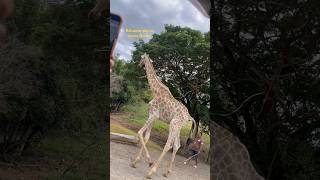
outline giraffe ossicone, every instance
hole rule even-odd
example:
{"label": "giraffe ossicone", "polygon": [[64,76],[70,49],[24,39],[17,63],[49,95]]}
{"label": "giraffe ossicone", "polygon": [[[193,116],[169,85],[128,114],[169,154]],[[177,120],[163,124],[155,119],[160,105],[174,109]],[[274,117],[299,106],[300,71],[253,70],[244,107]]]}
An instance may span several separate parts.
{"label": "giraffe ossicone", "polygon": [[144,53],[141,57],[142,59],[147,58],[149,58],[149,55],[146,53]]}

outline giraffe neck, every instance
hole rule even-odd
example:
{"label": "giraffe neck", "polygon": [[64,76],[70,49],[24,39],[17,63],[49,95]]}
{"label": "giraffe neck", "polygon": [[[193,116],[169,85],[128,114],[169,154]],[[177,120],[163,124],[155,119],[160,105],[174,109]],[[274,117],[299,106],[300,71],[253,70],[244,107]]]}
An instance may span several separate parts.
{"label": "giraffe neck", "polygon": [[169,88],[162,83],[157,76],[154,68],[150,60],[151,59],[146,59],[145,64],[146,72],[149,85],[152,91],[155,95],[160,95],[158,94],[165,95],[171,95],[171,91],[170,93]]}
{"label": "giraffe neck", "polygon": [[213,161],[211,162],[212,174],[215,179],[219,177],[224,179],[228,178],[240,180],[264,180],[264,178],[259,175],[256,171],[251,161],[247,148],[241,143],[239,139],[226,129],[214,122],[213,122],[214,135],[212,140],[211,138],[213,148],[212,152],[214,156],[213,157]]}

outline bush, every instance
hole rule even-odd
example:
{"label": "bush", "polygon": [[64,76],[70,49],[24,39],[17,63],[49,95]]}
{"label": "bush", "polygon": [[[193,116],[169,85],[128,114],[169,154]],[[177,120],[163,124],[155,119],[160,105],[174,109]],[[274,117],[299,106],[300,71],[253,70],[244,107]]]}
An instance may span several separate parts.
{"label": "bush", "polygon": [[2,158],[6,158],[9,155],[20,155],[30,144],[34,138],[55,122],[56,117],[56,102],[52,96],[55,88],[49,78],[46,65],[41,57],[40,51],[36,48],[27,46],[13,39],[0,49],[0,118],[0,151]]}
{"label": "bush", "polygon": [[110,94],[111,98],[111,109],[118,112],[125,103],[132,103],[149,102],[152,98],[152,92],[146,86],[147,82],[143,79],[139,78],[143,72],[139,69],[138,69],[136,64],[132,62],[127,62],[117,57],[115,63],[113,70],[114,72],[111,77],[111,81],[110,85],[111,90]]}
{"label": "bush", "polygon": [[110,90],[111,104],[110,104],[112,112],[113,111],[118,111],[121,105],[124,103],[128,101],[130,95],[129,94],[125,89],[126,89],[126,85],[124,81],[123,82],[123,77],[115,74],[112,74],[110,78]]}

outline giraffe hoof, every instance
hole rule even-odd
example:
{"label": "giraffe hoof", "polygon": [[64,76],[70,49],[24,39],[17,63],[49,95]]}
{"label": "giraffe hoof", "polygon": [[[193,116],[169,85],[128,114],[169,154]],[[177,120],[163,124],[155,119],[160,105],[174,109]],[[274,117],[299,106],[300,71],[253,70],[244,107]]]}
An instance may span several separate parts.
{"label": "giraffe hoof", "polygon": [[151,175],[149,174],[148,174],[144,177],[147,179],[152,179]]}
{"label": "giraffe hoof", "polygon": [[130,167],[135,168],[137,167],[135,163],[130,163]]}
{"label": "giraffe hoof", "polygon": [[151,169],[145,177],[145,178],[150,179],[152,179],[152,176],[151,178],[152,174],[156,171],[153,169]]}
{"label": "giraffe hoof", "polygon": [[163,173],[163,176],[167,178],[169,176],[170,172],[170,171],[165,172],[167,173]]}

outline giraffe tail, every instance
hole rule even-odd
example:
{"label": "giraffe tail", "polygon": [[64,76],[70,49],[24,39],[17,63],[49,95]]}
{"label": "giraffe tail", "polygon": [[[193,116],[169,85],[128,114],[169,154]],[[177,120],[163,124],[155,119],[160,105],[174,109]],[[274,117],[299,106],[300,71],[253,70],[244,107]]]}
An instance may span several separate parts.
{"label": "giraffe tail", "polygon": [[191,119],[193,123],[193,127],[191,137],[191,139],[195,139],[197,134],[197,129],[198,129],[196,121],[191,117]]}
{"label": "giraffe tail", "polygon": [[197,125],[195,120],[190,116],[191,121],[192,119],[193,124],[193,128],[191,134],[190,138],[189,136],[186,142],[185,148],[186,146],[186,148],[189,147],[190,144],[192,143],[196,136],[197,130]]}

